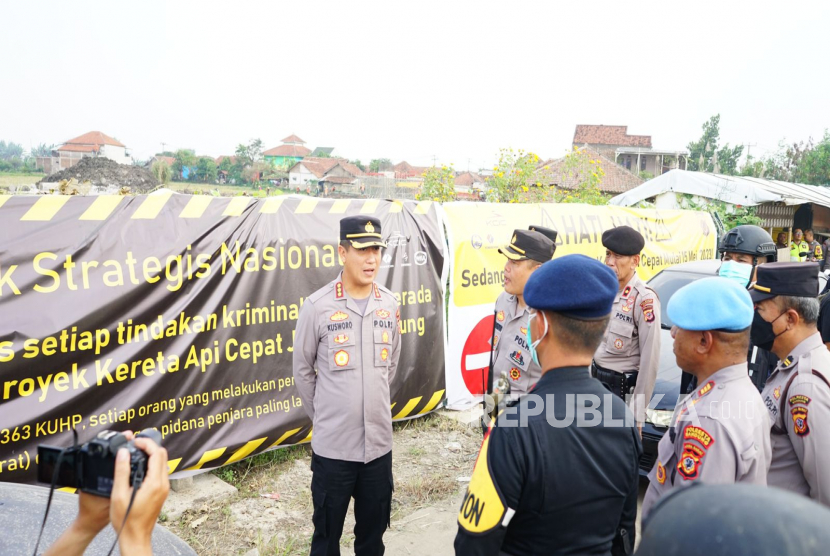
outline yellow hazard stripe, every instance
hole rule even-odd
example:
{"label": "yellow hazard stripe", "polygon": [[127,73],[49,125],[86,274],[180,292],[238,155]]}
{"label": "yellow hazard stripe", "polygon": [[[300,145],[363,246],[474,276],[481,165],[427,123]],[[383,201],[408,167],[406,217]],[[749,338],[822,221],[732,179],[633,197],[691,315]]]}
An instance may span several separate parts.
{"label": "yellow hazard stripe", "polygon": [[423,397],[419,396],[410,400],[403,408],[400,412],[393,417],[393,420],[400,419],[408,416],[415,408],[422,398]]}
{"label": "yellow hazard stripe", "polygon": [[183,458],[175,458],[177,459],[168,460],[168,473],[171,474],[173,473],[181,462]]}
{"label": "yellow hazard stripe", "polygon": [[400,213],[402,210],[403,206],[403,202],[399,200],[395,200],[390,204],[389,213]]}
{"label": "yellow hazard stripe", "polygon": [[249,197],[242,196],[232,198],[228,205],[223,213],[223,216],[241,216],[248,205],[250,201]]}
{"label": "yellow hazard stripe", "polygon": [[371,199],[364,202],[359,214],[371,214],[376,211],[379,204],[379,200],[375,199]]}
{"label": "yellow hazard stripe", "polygon": [[296,428],[291,430],[290,430],[285,433],[276,441],[268,448],[272,448],[280,444],[290,437],[299,432],[302,428]]}
{"label": "yellow hazard stripe", "polygon": [[223,447],[207,451],[202,455],[197,464],[187,469],[188,470],[196,470],[200,469],[207,463],[215,460],[222,456],[222,455],[227,449]]}
{"label": "yellow hazard stripe", "polygon": [[172,193],[163,193],[165,194],[152,195],[148,195],[134,213],[131,219],[152,219],[156,218],[172,195]]}
{"label": "yellow hazard stripe", "polygon": [[180,218],[201,218],[213,199],[212,196],[202,195],[192,197],[179,215]]}
{"label": "yellow hazard stripe", "polygon": [[300,202],[296,208],[294,212],[297,214],[305,214],[313,212],[318,203],[318,199],[312,198],[303,198]]}
{"label": "yellow hazard stripe", "polygon": [[307,437],[297,443],[300,444],[310,442],[312,438],[313,429],[311,430],[310,430],[307,436]]}
{"label": "yellow hazard stripe", "polygon": [[64,205],[69,200],[70,196],[54,196],[50,195],[39,198],[25,214],[21,217],[21,221],[50,221]]}
{"label": "yellow hazard stripe", "polygon": [[79,220],[92,221],[103,221],[107,219],[118,206],[124,197],[119,195],[102,195],[97,197],[84,213],[80,216]]}
{"label": "yellow hazard stripe", "polygon": [[430,399],[426,405],[417,415],[422,415],[431,411],[442,401],[445,390],[442,389],[434,394]]}
{"label": "yellow hazard stripe", "polygon": [[224,465],[227,465],[242,460],[259,447],[267,438],[266,436],[262,438],[253,440],[247,443],[239,449],[226,461]]}
{"label": "yellow hazard stripe", "polygon": [[284,200],[280,197],[270,197],[265,200],[260,210],[260,213],[265,214],[272,214],[276,213],[282,204]]}
{"label": "yellow hazard stripe", "polygon": [[352,201],[348,199],[339,199],[334,202],[330,208],[329,213],[334,214],[344,214],[350,203]]}
{"label": "yellow hazard stripe", "polygon": [[58,490],[64,492],[66,492],[72,494],[76,493],[77,489],[76,488],[68,487],[63,487],[56,490]]}
{"label": "yellow hazard stripe", "polygon": [[417,205],[414,211],[413,210],[414,214],[427,214],[432,203],[432,201],[420,201]]}
{"label": "yellow hazard stripe", "polygon": [[0,195],[0,207],[2,207],[5,203],[5,202],[11,198],[11,195]]}

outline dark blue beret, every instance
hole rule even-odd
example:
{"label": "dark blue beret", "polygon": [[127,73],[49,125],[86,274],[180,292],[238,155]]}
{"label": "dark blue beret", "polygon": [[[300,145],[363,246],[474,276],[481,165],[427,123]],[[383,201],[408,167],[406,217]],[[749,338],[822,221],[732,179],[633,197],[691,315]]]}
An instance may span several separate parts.
{"label": "dark blue beret", "polygon": [[602,319],[610,314],[619,286],[617,276],[610,268],[596,260],[583,255],[571,254],[546,262],[533,272],[526,283],[523,294],[526,304],[535,309],[556,312],[574,318],[585,320]]}

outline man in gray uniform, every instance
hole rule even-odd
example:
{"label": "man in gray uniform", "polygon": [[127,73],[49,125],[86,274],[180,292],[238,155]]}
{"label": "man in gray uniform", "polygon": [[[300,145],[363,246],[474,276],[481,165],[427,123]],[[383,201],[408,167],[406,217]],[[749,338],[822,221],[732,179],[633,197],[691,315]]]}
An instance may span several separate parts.
{"label": "man in gray uniform", "polygon": [[603,341],[595,353],[592,368],[595,377],[605,384],[611,391],[624,399],[631,394],[630,406],[641,430],[645,417],[645,412],[653,392],[660,355],[661,307],[657,294],[639,278],[636,272],[645,241],[641,234],[629,226],[620,226],[603,232],[602,242],[606,250],[605,264],[615,271],[619,284],[619,290],[614,303],[610,323]]}
{"label": "man in gray uniform", "polygon": [[[528,310],[523,298],[523,289],[530,275],[544,263],[552,259],[555,249],[553,241],[541,232],[516,229],[509,245],[498,250],[508,259],[504,269],[504,290],[497,299],[495,306],[493,370],[493,381],[497,380],[503,372],[507,375],[510,391],[510,399],[516,399],[530,389],[541,378],[541,368],[530,358],[526,339]],[[554,231],[545,229],[547,234]]]}
{"label": "man in gray uniform", "polygon": [[746,289],[734,281],[718,277],[696,280],[677,291],[670,300],[666,311],[673,322],[674,353],[679,367],[695,376],[702,386],[683,400],[676,411],[672,426],[659,442],[657,460],[649,475],[650,484],[642,506],[642,515],[646,516],[656,502],[670,490],[689,486],[697,482],[728,484],[740,482],[765,485],[771,454],[768,431],[769,422],[762,400],[747,371],[747,357],[750,327],[753,319],[753,304]]}
{"label": "man in gray uniform", "polygon": [[757,307],[752,328],[753,343],[776,354],[781,360],[765,386],[761,395],[768,410],[771,424],[772,460],[768,476],[768,484],[807,496],[830,507],[830,354],[815,326],[819,311],[818,292],[818,262],[801,263],[783,262],[758,266],[757,281],[750,287],[750,294]]}
{"label": "man in gray uniform", "polygon": [[341,219],[339,255],[344,264],[341,274],[333,281],[308,297],[302,306],[296,329],[293,363],[293,375],[305,409],[313,423],[312,490],[314,531],[310,554],[338,555],[343,524],[351,498],[355,499],[355,555],[381,555],[384,551],[382,536],[389,523],[392,491],[392,430],[389,387],[398,363],[400,346],[398,302],[391,292],[374,281],[380,264],[380,248],[384,246],[379,219],[363,216]]}

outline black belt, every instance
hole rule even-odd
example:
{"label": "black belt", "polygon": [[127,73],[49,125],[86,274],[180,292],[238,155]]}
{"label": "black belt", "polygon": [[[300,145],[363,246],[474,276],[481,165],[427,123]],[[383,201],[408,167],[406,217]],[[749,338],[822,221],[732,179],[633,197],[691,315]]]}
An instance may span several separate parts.
{"label": "black belt", "polygon": [[601,367],[592,361],[592,376],[600,380],[607,389],[624,400],[628,395],[632,394],[637,382],[638,371],[624,372],[620,372],[607,369]]}

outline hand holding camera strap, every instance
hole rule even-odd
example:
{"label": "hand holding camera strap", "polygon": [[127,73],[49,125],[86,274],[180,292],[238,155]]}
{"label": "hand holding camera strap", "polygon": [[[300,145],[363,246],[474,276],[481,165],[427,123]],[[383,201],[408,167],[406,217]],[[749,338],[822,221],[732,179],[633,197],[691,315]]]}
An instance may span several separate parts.
{"label": "hand holding camera strap", "polygon": [[61,450],[58,456],[54,470],[46,507],[40,530],[34,551],[34,556],[37,556],[37,552],[45,527],[49,513],[52,500],[56,484],[59,476],[60,468],[66,452],[71,449],[77,454],[78,446],[78,432],[73,428],[73,446],[70,448],[65,448]]}
{"label": "hand holding camera strap", "polygon": [[111,555],[120,538],[120,534],[123,530],[127,520],[138,490],[142,483],[144,478],[144,472],[141,468],[137,469],[132,481],[133,489],[124,518],[112,546],[107,554],[107,556]]}

